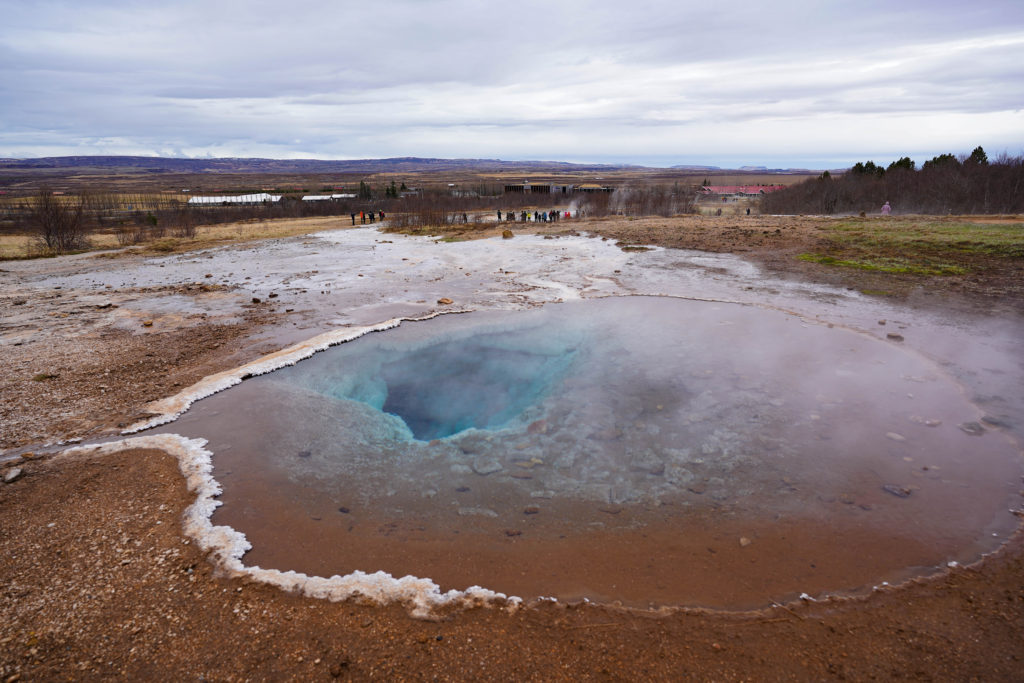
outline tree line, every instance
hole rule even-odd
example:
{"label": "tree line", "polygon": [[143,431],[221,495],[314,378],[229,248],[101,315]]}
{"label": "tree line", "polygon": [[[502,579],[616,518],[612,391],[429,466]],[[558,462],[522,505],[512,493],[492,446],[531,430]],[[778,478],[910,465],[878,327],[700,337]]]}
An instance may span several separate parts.
{"label": "tree line", "polygon": [[774,192],[764,197],[761,206],[761,213],[786,214],[835,214],[878,213],[884,203],[889,202],[894,213],[946,214],[1007,214],[1024,212],[1024,157],[1005,154],[991,160],[980,145],[967,155],[942,154],[927,161],[919,169],[910,157],[903,157],[884,167],[871,161],[859,162],[842,174],[833,175],[826,171],[821,176]]}

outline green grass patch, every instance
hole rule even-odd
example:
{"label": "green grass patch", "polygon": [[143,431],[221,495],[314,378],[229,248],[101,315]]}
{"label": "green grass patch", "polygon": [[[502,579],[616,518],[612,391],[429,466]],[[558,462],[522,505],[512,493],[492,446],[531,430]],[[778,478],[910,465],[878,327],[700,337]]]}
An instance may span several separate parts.
{"label": "green grass patch", "polygon": [[1024,223],[999,224],[973,223],[966,221],[933,221],[917,219],[894,219],[890,220],[869,220],[840,221],[824,227],[828,238],[842,246],[885,251],[898,250],[902,253],[924,252],[929,254],[972,255],[1019,259],[1024,258]]}
{"label": "green grass patch", "polygon": [[827,265],[854,268],[869,271],[904,274],[929,275],[961,275],[967,272],[966,268],[956,265],[944,263],[922,262],[916,262],[908,259],[896,257],[882,257],[851,259],[842,259],[826,255],[807,253],[798,255],[799,260]]}

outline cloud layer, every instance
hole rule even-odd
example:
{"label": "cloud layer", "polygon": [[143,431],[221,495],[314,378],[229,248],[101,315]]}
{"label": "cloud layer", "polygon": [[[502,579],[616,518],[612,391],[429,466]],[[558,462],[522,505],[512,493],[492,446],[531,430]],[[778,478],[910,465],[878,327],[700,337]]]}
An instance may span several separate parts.
{"label": "cloud layer", "polygon": [[714,164],[828,167],[875,156],[882,163],[904,155],[923,157],[984,146],[991,152],[1024,150],[1024,5],[1017,0],[986,2],[797,2],[713,4],[654,0],[489,3],[464,0],[378,0],[372,3],[169,2],[156,6],[127,0],[0,2],[0,156],[17,157],[68,154],[134,154],[343,158],[422,156]]}

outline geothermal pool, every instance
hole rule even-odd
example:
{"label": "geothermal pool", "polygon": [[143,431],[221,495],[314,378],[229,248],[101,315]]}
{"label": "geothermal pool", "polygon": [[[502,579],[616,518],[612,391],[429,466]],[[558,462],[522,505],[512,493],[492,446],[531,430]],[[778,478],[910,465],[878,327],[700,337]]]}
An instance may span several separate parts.
{"label": "geothermal pool", "polygon": [[477,585],[525,598],[587,599],[636,606],[685,605],[732,609],[754,608],[807,595],[858,594],[880,584],[932,573],[949,562],[967,563],[996,548],[1014,531],[1022,468],[1020,448],[999,430],[981,422],[982,414],[936,365],[896,344],[756,306],[637,296],[554,304],[527,311],[493,311],[447,315],[367,335],[205,399],[163,430],[208,439],[223,503],[212,520],[241,530],[253,545],[245,564],[324,576],[360,570],[431,578],[445,590]]}

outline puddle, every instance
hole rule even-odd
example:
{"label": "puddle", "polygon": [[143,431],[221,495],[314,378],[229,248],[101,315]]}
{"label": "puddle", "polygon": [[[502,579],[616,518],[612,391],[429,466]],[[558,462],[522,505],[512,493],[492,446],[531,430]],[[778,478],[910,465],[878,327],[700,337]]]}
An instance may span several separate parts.
{"label": "puddle", "polygon": [[758,307],[653,297],[623,297],[555,304],[520,312],[493,311],[444,316],[359,338],[201,401],[163,431],[208,439],[223,504],[211,521],[239,529],[253,545],[245,564],[322,576],[360,571],[431,577],[444,590],[479,585],[511,595],[620,602],[631,606],[686,605],[745,610],[807,594],[861,593],[878,584],[930,573],[952,561],[967,563],[994,549],[1013,531],[1021,470],[1020,449],[999,430],[979,425],[981,413],[937,366],[897,345]]}

